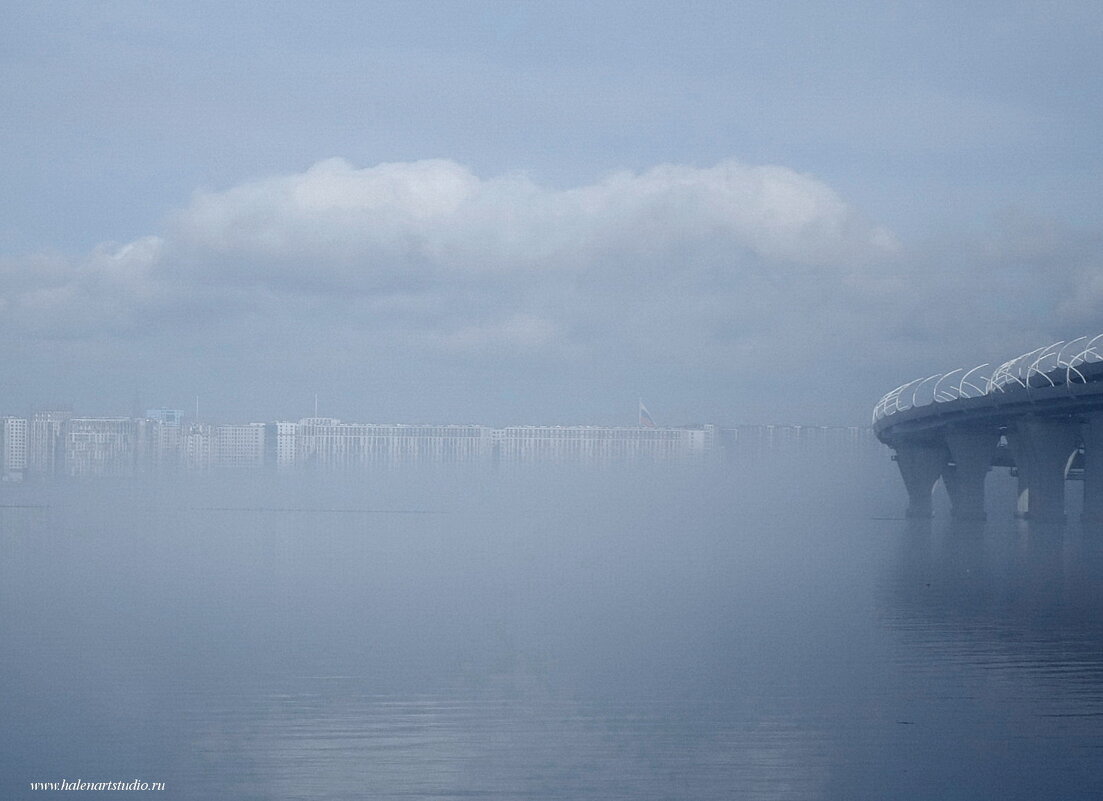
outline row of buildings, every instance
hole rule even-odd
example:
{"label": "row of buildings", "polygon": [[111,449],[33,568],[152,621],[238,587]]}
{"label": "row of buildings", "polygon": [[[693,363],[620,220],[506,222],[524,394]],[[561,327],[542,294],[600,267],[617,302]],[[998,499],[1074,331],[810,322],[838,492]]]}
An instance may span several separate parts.
{"label": "row of buildings", "polygon": [[179,410],[159,409],[147,411],[145,417],[83,417],[60,411],[40,411],[28,418],[0,417],[0,477],[9,482],[38,477],[123,476],[155,471],[201,472],[221,468],[328,469],[333,470],[431,464],[533,464],[537,463],[602,464],[671,462],[701,463],[720,456],[716,426],[675,427],[519,426],[496,428],[477,425],[394,425],[350,423],[330,418],[315,417],[289,422],[214,425],[187,421]]}
{"label": "row of buildings", "polygon": [[296,422],[209,424],[186,420],[180,410],[151,409],[142,417],[85,417],[62,411],[40,411],[27,418],[12,416],[0,417],[0,479],[7,481],[52,477],[124,476],[150,472],[202,472],[219,469],[248,468],[344,470],[362,468],[436,464],[581,464],[702,463],[758,459],[766,454],[783,455],[824,450],[843,457],[882,452],[869,427],[774,425],[655,427],[549,426],[411,425],[350,423],[331,418],[309,417]]}

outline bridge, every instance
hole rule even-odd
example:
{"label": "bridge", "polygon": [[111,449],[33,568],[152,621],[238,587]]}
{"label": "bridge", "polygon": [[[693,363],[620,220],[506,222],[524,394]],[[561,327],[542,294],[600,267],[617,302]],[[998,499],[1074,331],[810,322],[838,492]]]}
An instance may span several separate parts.
{"label": "bridge", "polygon": [[1084,481],[1083,520],[1103,525],[1103,339],[1103,335],[1058,342],[1015,357],[991,369],[989,364],[930,375],[901,385],[882,397],[873,411],[873,428],[878,439],[892,448],[908,494],[908,517],[930,517],[932,512],[932,491],[940,477],[950,498],[952,514],[956,519],[979,520],[985,517],[985,479],[992,466],[1011,466],[1018,477],[1017,515],[1028,520],[1052,522],[1065,520],[1065,480],[1078,473]]}

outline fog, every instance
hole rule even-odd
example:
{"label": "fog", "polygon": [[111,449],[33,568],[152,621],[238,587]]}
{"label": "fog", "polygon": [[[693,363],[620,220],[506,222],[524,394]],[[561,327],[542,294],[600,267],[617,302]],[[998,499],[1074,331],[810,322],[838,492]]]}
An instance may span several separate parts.
{"label": "fog", "polygon": [[[559,2],[59,3],[13,1],[0,24],[0,278],[0,798],[50,798],[58,781],[165,783],[138,795],[180,799],[874,799],[1103,797],[1097,757],[1103,742],[1103,536],[1080,526],[1081,485],[1068,481],[1068,524],[1046,528],[1013,517],[1017,482],[1003,467],[988,474],[986,522],[953,525],[944,488],[936,486],[933,521],[903,520],[907,497],[889,451],[860,428],[884,391],[923,375],[932,399],[973,366],[1095,332],[1103,309],[1099,3],[1063,3]],[[551,435],[541,451],[527,425],[607,427],[601,437]],[[656,459],[657,464],[535,464],[586,453],[585,460]],[[321,462],[380,466],[326,472]]]}
{"label": "fog", "polygon": [[[508,797],[513,798],[788,798],[929,797],[956,788],[1017,790],[1055,782],[1068,789],[1094,780],[1070,745],[1094,742],[1096,713],[1103,675],[1097,609],[1101,553],[1077,528],[1048,534],[1017,529],[1009,514],[977,528],[901,520],[905,496],[886,448],[877,445],[849,455],[823,450],[745,454],[713,466],[446,468],[330,473],[239,473],[4,486],[0,501],[0,668],[3,672],[1,782],[14,798],[33,780],[164,780],[170,798]],[[963,772],[957,748],[969,750],[979,770]]]}

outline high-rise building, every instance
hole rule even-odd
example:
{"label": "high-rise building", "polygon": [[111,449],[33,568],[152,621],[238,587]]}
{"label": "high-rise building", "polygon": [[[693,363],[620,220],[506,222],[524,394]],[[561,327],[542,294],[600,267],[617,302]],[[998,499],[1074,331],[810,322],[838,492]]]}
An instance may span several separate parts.
{"label": "high-rise building", "polygon": [[30,421],[28,463],[28,471],[33,474],[47,476],[56,475],[63,463],[62,427],[72,416],[72,410],[43,410],[34,412]]}
{"label": "high-rise building", "polygon": [[626,463],[687,462],[702,461],[710,456],[715,444],[715,426],[703,426],[687,428],[568,426],[514,426],[496,431],[496,449],[499,462],[521,464],[546,463],[603,465]]}
{"label": "high-rise building", "polygon": [[150,424],[150,457],[153,464],[160,470],[175,470],[182,466],[184,459],[181,427],[184,413],[180,410],[163,409],[150,409],[145,412],[146,419]]}
{"label": "high-rise building", "polygon": [[184,414],[183,410],[160,408],[146,410],[145,415],[146,419],[152,420],[160,423],[178,426],[182,425]]}
{"label": "high-rise building", "polygon": [[28,422],[25,418],[9,417],[2,417],[0,421],[0,480],[9,481],[22,481],[26,472],[28,463]]}
{"label": "high-rise building", "polygon": [[212,451],[212,462],[213,466],[238,468],[245,467],[262,467],[265,463],[265,439],[266,425],[262,423],[251,423],[242,425],[220,425],[215,427]]}
{"label": "high-rise building", "polygon": [[273,462],[278,470],[286,470],[294,467],[296,456],[297,424],[290,422],[277,422],[269,425],[266,434],[266,446],[272,450],[268,461]]}
{"label": "high-rise building", "polygon": [[116,418],[71,418],[63,426],[63,460],[65,475],[72,477],[113,476],[129,476],[144,467],[143,448],[146,433],[140,422],[131,418],[120,417]]}
{"label": "high-rise building", "polygon": [[182,460],[184,469],[190,472],[202,472],[208,470],[212,463],[212,443],[213,439],[211,426],[196,423],[187,427],[182,434]]}

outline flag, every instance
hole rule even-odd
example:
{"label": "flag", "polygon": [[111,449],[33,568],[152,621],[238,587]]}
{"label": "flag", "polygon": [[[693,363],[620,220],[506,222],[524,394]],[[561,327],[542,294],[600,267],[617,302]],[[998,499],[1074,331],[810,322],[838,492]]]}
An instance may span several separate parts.
{"label": "flag", "polygon": [[655,428],[656,425],[650,414],[641,399],[639,402],[639,426],[645,428]]}

